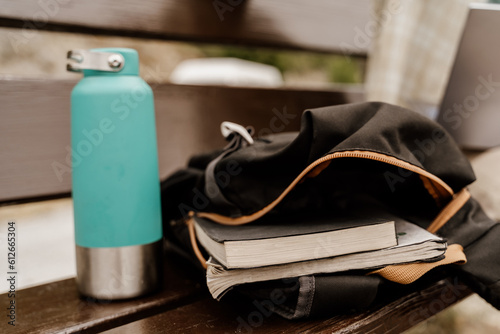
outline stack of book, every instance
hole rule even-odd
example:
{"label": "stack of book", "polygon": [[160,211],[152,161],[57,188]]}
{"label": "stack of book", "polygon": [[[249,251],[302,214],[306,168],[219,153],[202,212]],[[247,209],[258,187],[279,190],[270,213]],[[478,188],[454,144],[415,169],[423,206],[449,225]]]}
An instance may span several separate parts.
{"label": "stack of book", "polygon": [[442,259],[447,246],[444,240],[416,225],[397,217],[383,218],[322,215],[313,218],[300,216],[278,217],[270,217],[246,225],[234,226],[223,225],[195,216],[195,229],[198,241],[210,256],[207,265],[207,285],[213,297],[219,299],[235,285],[316,274],[341,272],[351,270],[374,269],[390,265],[424,261],[428,262]]}

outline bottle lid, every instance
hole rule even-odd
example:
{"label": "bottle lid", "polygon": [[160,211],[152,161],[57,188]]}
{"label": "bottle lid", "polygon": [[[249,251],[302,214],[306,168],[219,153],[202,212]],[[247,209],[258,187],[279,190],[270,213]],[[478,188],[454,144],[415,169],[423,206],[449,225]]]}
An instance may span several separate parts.
{"label": "bottle lid", "polygon": [[68,51],[67,56],[68,61],[67,66],[67,71],[82,72],[86,75],[107,74],[132,75],[138,75],[139,71],[139,60],[137,50],[126,48],[101,48],[88,50],[78,49]]}

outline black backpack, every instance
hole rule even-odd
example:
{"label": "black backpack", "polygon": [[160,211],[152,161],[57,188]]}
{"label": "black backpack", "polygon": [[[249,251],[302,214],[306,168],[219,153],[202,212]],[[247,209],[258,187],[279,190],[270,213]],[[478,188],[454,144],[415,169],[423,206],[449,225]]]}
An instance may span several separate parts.
{"label": "black backpack", "polygon": [[360,310],[411,288],[419,288],[423,282],[434,281],[447,275],[456,275],[496,308],[500,307],[500,233],[499,225],[487,216],[465,188],[476,179],[471,166],[448,133],[436,123],[412,111],[389,104],[372,102],[332,106],[308,110],[303,113],[300,132],[274,134],[259,138],[251,138],[252,129],[248,128],[245,132],[227,129],[229,144],[224,149],[192,157],[186,168],[178,171],[162,182],[162,203],[165,236],[172,247],[199,266],[185,222],[193,214],[220,222],[249,223],[267,214],[291,214],[297,212],[357,208],[364,204],[380,206],[447,239],[449,244],[462,245],[468,262],[462,265],[449,265],[432,270],[421,279],[406,286],[392,282],[390,277],[381,275],[367,275],[364,271],[304,276],[288,279],[240,285],[235,290],[257,299],[265,299],[278,288],[285,294],[284,303],[272,304],[272,310],[288,319]]}

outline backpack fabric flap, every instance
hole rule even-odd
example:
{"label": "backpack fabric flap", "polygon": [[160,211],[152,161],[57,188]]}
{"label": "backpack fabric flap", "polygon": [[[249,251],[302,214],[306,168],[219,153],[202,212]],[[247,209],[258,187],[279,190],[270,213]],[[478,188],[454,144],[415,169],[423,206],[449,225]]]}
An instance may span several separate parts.
{"label": "backpack fabric flap", "polygon": [[[433,175],[449,188],[448,192],[457,192],[475,180],[471,166],[448,134],[439,126],[425,117],[406,109],[382,103],[373,102],[343,105],[307,110],[302,114],[300,133],[279,133],[256,139],[254,144],[242,148],[222,157],[214,168],[216,184],[224,198],[240,211],[239,215],[250,215],[262,209],[279,197],[301,172],[316,161],[332,153],[353,152],[371,152],[390,157]],[[206,191],[204,174],[208,164],[222,152],[221,151],[194,156],[188,165],[190,175],[193,179],[193,187],[185,189],[182,196],[174,194],[169,205],[171,209],[164,213],[167,218],[185,216],[189,211],[202,212],[212,212],[229,217],[234,216],[225,206],[221,207],[211,201],[211,193]],[[412,174],[393,165],[390,170],[380,174],[385,192],[394,192],[402,188],[409,189],[408,183],[414,182]],[[329,163],[336,168],[351,168],[338,159]],[[446,190],[438,189],[439,194],[446,202]],[[359,161],[359,165],[369,163],[365,161]],[[318,192],[310,191],[308,196]],[[430,191],[433,185],[427,185]],[[349,171],[344,171],[347,177]]]}
{"label": "backpack fabric flap", "polygon": [[[456,192],[475,180],[471,166],[448,133],[435,123],[425,117],[406,109],[387,104],[371,102],[327,107],[304,111],[301,121],[300,133],[275,134],[256,141],[254,145],[248,146],[222,158],[215,167],[215,174],[222,175],[229,174],[229,178],[220,181],[218,185],[225,198],[241,210],[241,215],[249,215],[263,208],[277,198],[284,190],[305,168],[326,155],[338,152],[358,151],[380,153],[425,170],[434,175]],[[394,189],[406,182],[406,174],[396,168],[392,173],[384,176]],[[223,208],[214,207],[213,212],[225,213]]]}
{"label": "backpack fabric flap", "polygon": [[452,267],[469,286],[473,291],[477,293],[496,308],[500,309],[500,224],[487,216],[475,199],[471,198],[438,232],[437,234],[447,238],[451,242],[459,243],[464,246],[464,250],[467,257],[468,262],[461,266],[454,266]]}

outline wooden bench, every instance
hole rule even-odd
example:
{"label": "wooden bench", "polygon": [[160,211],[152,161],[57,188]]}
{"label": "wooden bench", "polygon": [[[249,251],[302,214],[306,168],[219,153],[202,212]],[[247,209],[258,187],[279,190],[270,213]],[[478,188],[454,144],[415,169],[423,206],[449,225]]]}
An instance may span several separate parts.
{"label": "wooden bench", "polygon": [[[29,1],[21,2],[3,2],[0,11],[0,26],[19,29],[10,43],[29,43],[29,31],[46,30],[143,38],[260,46],[353,55],[366,58],[368,45],[360,45],[355,42],[356,33],[371,20],[370,1],[290,0],[251,0],[183,1],[165,0],[78,2],[66,0]],[[79,298],[73,278],[18,291],[16,297],[18,308],[18,333],[49,332],[97,332],[108,330],[121,333],[152,332],[259,332],[266,333],[281,332],[400,332],[422,321],[468,295],[470,291],[453,277],[394,298],[388,304],[360,313],[318,320],[290,321],[260,311],[251,303],[228,300],[218,303],[210,297],[201,277],[172,256],[165,261],[165,283],[161,292],[144,298],[121,302],[100,302]],[[222,146],[223,142],[218,132],[219,123],[226,120],[256,127],[257,131],[268,128],[276,110],[297,116],[287,124],[284,130],[297,130],[303,109],[364,100],[363,90],[356,89],[327,90],[237,88],[217,86],[195,86],[152,83],[155,97],[161,178],[184,165],[189,155]],[[70,142],[69,97],[76,80],[50,80],[0,79],[0,152],[2,171],[0,175],[0,203],[7,204],[70,196],[71,184],[69,175],[57,176],[52,167],[53,162],[64,162],[68,153],[66,148]],[[63,63],[65,55],[54,55]],[[0,300],[5,301],[8,297],[1,295]]]}

